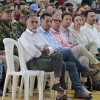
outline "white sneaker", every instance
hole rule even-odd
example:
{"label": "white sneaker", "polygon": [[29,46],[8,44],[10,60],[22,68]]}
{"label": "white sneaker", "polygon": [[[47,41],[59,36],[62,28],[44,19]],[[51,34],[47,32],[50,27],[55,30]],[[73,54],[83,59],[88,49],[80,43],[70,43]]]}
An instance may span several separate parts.
{"label": "white sneaker", "polygon": [[84,92],[90,95],[93,94],[91,92],[87,90],[85,86],[82,86],[83,92]]}

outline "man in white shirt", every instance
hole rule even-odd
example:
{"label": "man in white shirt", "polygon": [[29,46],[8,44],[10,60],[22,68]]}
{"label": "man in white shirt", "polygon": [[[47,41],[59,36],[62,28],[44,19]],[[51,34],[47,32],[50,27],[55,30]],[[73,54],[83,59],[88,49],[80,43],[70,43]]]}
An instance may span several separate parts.
{"label": "man in white shirt", "polygon": [[86,19],[86,23],[85,24],[82,28],[83,31],[84,29],[84,33],[87,37],[89,42],[93,42],[93,41],[97,43],[98,48],[100,48],[100,31],[99,33],[95,26],[94,24],[95,24],[96,19],[94,11],[90,10],[88,11],[87,11],[85,15]]}
{"label": "man in white shirt", "polygon": [[[89,42],[96,42],[99,50],[100,46],[100,34],[97,29],[96,29],[94,24],[95,24],[96,19],[94,11],[90,10],[88,11],[87,11],[85,15],[86,19],[86,23],[85,24],[82,28],[82,29],[84,32],[84,33],[88,39]],[[98,90],[99,90],[98,86],[99,88],[100,86],[99,87],[100,83],[99,79],[96,83],[95,81],[95,89]]]}
{"label": "man in white shirt", "polygon": [[38,24],[38,19],[36,15],[31,14],[27,16],[26,23],[27,28],[25,32],[23,32],[23,33],[19,39],[19,41],[22,45],[23,46],[24,54],[28,69],[33,70],[42,70],[48,72],[54,71],[55,78],[55,82],[52,87],[53,90],[58,91],[58,95],[56,99],[57,100],[70,100],[70,98],[69,98],[65,95],[64,94],[64,90],[66,89],[65,78],[65,71],[66,66],[64,62],[63,61],[62,57],[60,53],[55,53],[56,51],[51,47],[50,47],[42,35],[36,32],[38,31],[36,31]]}
{"label": "man in white shirt", "polygon": [[99,33],[97,29],[96,29],[94,24],[95,24],[96,19],[94,11],[90,10],[88,11],[87,11],[85,15],[86,19],[86,23],[85,24],[82,28],[82,29],[84,32],[84,33],[87,37],[89,42],[93,42],[93,41],[97,43],[98,48],[100,48],[100,31]]}

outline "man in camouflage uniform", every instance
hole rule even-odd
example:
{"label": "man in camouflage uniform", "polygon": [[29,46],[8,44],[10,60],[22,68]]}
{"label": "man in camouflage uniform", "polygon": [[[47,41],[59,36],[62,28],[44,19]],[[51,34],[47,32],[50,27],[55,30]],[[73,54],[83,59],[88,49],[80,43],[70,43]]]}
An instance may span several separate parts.
{"label": "man in camouflage uniform", "polygon": [[2,9],[2,17],[0,23],[0,50],[4,50],[4,46],[3,41],[4,38],[11,38],[12,26],[12,22],[11,21],[13,16],[12,11],[15,9],[13,7],[9,5],[5,5],[4,7],[3,5],[1,11]]}
{"label": "man in camouflage uniform", "polygon": [[30,11],[26,9],[22,9],[20,13],[20,17],[19,21],[15,22],[13,26],[13,31],[12,29],[13,33],[13,38],[17,40],[25,30],[26,29],[25,20],[26,16],[31,13]]}
{"label": "man in camouflage uniform", "polygon": [[0,20],[2,16],[2,10],[0,6]]}
{"label": "man in camouflage uniform", "polygon": [[[13,16],[12,11],[14,10],[13,5],[12,7],[9,3],[9,5],[6,5],[2,6],[2,17],[0,23],[0,50],[4,50],[4,46],[3,41],[4,38],[12,38],[12,27],[13,25],[11,21]],[[1,54],[0,55],[0,59],[3,61],[5,73],[7,71],[7,67],[6,58],[4,55],[1,55],[2,53],[2,51],[0,51]],[[15,66],[16,71],[18,71],[19,65],[19,60],[17,56],[14,56],[14,60]]]}

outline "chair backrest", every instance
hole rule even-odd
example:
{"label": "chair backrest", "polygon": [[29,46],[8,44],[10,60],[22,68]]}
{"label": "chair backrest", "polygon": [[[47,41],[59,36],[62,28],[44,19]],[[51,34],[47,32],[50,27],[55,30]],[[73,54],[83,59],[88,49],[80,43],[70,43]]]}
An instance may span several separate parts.
{"label": "chair backrest", "polygon": [[24,57],[23,50],[23,49],[20,43],[19,43],[15,40],[10,38],[7,38],[3,39],[3,42],[5,46],[5,51],[7,63],[8,69],[7,67],[7,71],[12,72],[10,71],[15,71],[14,62],[13,52],[14,50],[14,44],[16,46],[18,50],[19,58],[20,67],[21,71],[26,71],[27,69]]}

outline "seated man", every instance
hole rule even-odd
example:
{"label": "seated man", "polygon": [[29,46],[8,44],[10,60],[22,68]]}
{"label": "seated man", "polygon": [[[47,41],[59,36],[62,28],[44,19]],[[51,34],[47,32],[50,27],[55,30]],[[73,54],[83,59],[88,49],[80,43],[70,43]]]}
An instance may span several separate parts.
{"label": "seated man", "polygon": [[[72,77],[76,77],[75,78],[74,82],[75,81],[77,80],[78,83],[75,84],[77,85],[76,87],[77,89],[75,90],[79,92],[78,94],[76,91],[75,96],[75,98],[90,99],[92,98],[92,96],[87,94],[83,92],[82,88],[79,82],[79,77],[78,74],[76,66],[75,69],[73,65],[73,64],[77,65],[79,70],[82,72],[84,77],[92,75],[91,76],[97,75],[96,74],[100,71],[97,69],[88,69],[88,67],[84,65],[82,65],[74,55],[70,49],[66,50],[66,49],[62,52],[66,55],[64,56],[63,54],[63,58],[62,60],[61,52],[57,52],[57,50],[55,50],[50,46],[49,45],[42,35],[40,34],[36,31],[38,24],[38,19],[36,15],[31,14],[27,16],[26,20],[26,24],[27,28],[25,32],[24,31],[19,39],[19,41],[22,45],[23,46],[24,54],[28,69],[33,70],[42,70],[48,72],[54,71],[55,78],[55,82],[53,86],[52,85],[52,89],[58,91],[58,95],[56,99],[57,100],[69,100],[69,98],[65,95],[64,94],[64,90],[66,89],[66,85],[64,80],[65,76],[65,71],[69,66],[65,67],[69,64],[69,65],[71,64],[70,68],[71,67],[70,71],[72,71],[74,76]],[[63,59],[66,63],[66,65],[65,64],[63,61]],[[73,76],[71,74],[69,75]],[[66,69],[64,68],[66,67]]]}
{"label": "seated man", "polygon": [[[6,56],[3,54],[2,56],[1,53],[5,53],[3,52],[2,52],[4,49],[3,39],[6,38],[12,38],[12,27],[13,25],[11,21],[12,21],[14,7],[10,4],[8,5],[6,5],[2,6],[1,10],[2,8],[2,17],[0,21],[0,50],[3,50],[1,51],[0,51],[0,58],[2,61],[4,65],[4,67],[5,73],[7,70]],[[14,60],[15,66],[16,71],[18,71],[19,65],[19,58],[16,56],[14,56]]]}
{"label": "seated man", "polygon": [[[86,72],[89,74],[89,70],[91,70],[93,73],[93,70],[98,70],[96,69],[88,69],[88,67],[80,63],[76,56],[75,56],[71,50],[72,49],[67,48],[69,49],[63,49],[61,45],[58,44],[54,35],[49,30],[51,27],[52,20],[52,16],[50,14],[46,13],[42,14],[40,18],[41,26],[42,27],[38,28],[38,32],[42,34],[48,42],[50,46],[51,46],[57,51],[62,54],[63,60],[66,64],[67,67],[66,68],[69,72],[72,83],[72,86],[73,84],[75,90],[75,94],[74,97],[76,98],[87,99],[89,95],[87,95],[87,94],[83,92],[80,82],[78,73],[77,69],[81,72],[83,73]],[[85,76],[87,76],[86,74]]]}
{"label": "seated man", "polygon": [[[58,95],[56,99],[57,100],[71,100],[65,95],[64,94],[64,90],[66,89],[65,78],[65,70],[66,66],[62,59],[62,57],[60,53],[53,53],[55,52],[52,47],[49,47],[48,43],[46,41],[42,36],[42,35],[37,33],[36,31],[38,23],[38,19],[36,15],[31,14],[27,16],[26,23],[27,28],[25,32],[24,31],[19,39],[19,42],[22,44],[24,52],[24,54],[28,69],[33,70],[42,70],[48,72],[54,71],[55,78],[55,82],[52,87],[53,90],[58,91]],[[54,54],[51,54],[52,53]],[[90,97],[91,99],[91,96]]]}
{"label": "seated man", "polygon": [[[64,15],[63,13],[61,25],[60,27],[60,31],[59,34],[54,34],[57,38],[57,36],[61,37],[62,36],[63,38],[64,39],[60,38],[62,42],[63,43],[61,43],[64,48],[64,44],[65,44],[69,43],[67,44],[71,47],[74,47],[70,49],[72,49],[72,50],[79,59],[80,54],[81,56],[85,56],[86,57],[85,60],[83,59],[84,62],[81,63],[83,63],[89,67],[92,68],[96,69],[94,68],[98,68],[98,66],[93,66],[93,61],[94,63],[97,59],[96,60],[92,54],[91,56],[91,53],[94,52],[95,54],[97,50],[96,49],[96,45],[93,45],[93,48],[91,47],[92,50],[91,51],[93,52],[90,53],[86,50],[85,49],[85,48],[81,46],[81,51],[77,50],[79,49],[79,45],[77,45],[75,45],[75,39],[74,39],[72,34],[72,30],[68,28],[72,22],[72,14],[68,13],[65,13]],[[96,87],[100,86],[99,79],[100,81],[100,73],[99,73],[92,78],[95,86]],[[100,90],[100,88],[96,88],[94,89]],[[78,39],[81,41],[82,37],[80,36],[81,38]],[[83,33],[79,34],[82,35],[82,34]],[[77,23],[76,25],[78,26]],[[76,48],[77,46],[77,49],[74,48]],[[81,53],[84,52],[86,53]],[[77,44],[77,40],[76,42]],[[95,44],[94,42],[93,44]],[[54,29],[54,26],[53,27]],[[83,39],[84,41],[84,38]],[[67,39],[67,42],[66,41]],[[79,41],[78,43],[79,44]]]}
{"label": "seated man", "polygon": [[[86,21],[86,22],[84,26],[83,25],[81,29],[85,32],[84,33],[88,39],[89,42],[96,42],[99,49],[100,47],[100,31],[99,33],[94,24],[96,23],[96,16],[94,15],[96,15],[94,11],[90,10],[89,10],[85,13]],[[100,51],[99,50],[99,52],[100,52]]]}

